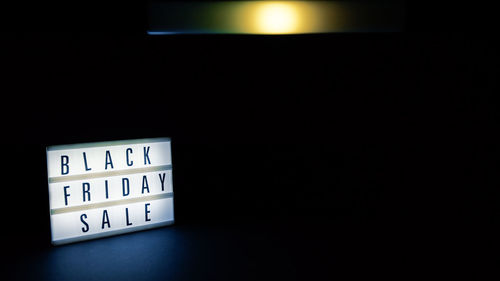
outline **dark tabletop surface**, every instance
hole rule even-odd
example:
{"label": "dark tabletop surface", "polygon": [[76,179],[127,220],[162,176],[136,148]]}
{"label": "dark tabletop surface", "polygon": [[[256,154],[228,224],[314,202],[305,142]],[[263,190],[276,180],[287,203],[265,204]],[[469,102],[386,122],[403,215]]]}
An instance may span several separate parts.
{"label": "dark tabletop surface", "polygon": [[323,221],[309,221],[305,218],[300,221],[248,221],[243,218],[240,222],[232,222],[210,221],[186,223],[163,228],[62,246],[51,246],[27,248],[21,244],[17,250],[22,249],[22,253],[17,252],[10,256],[8,272],[12,279],[33,280],[228,280],[306,280],[312,278],[316,280],[330,280],[336,277],[366,277],[372,275],[381,275],[394,276],[402,271],[401,266],[407,266],[397,257],[407,251],[414,251],[405,243],[400,246],[405,249],[397,249],[395,244],[401,243],[400,232],[389,233],[375,226],[367,227],[339,225]]}

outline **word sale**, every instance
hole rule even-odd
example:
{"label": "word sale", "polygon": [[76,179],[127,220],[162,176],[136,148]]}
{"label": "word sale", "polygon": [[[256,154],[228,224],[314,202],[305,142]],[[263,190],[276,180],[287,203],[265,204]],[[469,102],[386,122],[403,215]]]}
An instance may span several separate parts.
{"label": "word sale", "polygon": [[[109,219],[108,211],[105,208],[102,213],[102,222],[101,229],[110,228],[111,228],[111,223]],[[83,213],[80,217],[80,219],[84,226],[81,229],[84,233],[89,231],[89,226],[87,222],[86,223],[87,215],[88,214]],[[146,203],[144,208],[145,212],[145,221],[151,221],[150,214],[150,203]],[[126,226],[130,226],[134,224],[129,220],[129,210],[128,208],[124,208],[126,224]]]}

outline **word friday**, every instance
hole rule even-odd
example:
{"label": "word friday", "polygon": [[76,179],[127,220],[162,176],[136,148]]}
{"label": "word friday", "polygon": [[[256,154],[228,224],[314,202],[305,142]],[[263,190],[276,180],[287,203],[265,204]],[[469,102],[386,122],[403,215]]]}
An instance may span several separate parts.
{"label": "word friday", "polygon": [[52,243],[57,245],[118,234],[172,224],[174,220],[173,209],[173,195],[170,139],[165,138],[135,140],[52,146],[47,148],[47,162],[51,221]]}

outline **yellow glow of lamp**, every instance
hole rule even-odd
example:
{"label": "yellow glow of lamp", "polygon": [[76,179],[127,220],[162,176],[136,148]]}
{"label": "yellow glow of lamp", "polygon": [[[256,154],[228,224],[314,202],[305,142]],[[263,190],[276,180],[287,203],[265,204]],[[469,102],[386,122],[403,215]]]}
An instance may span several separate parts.
{"label": "yellow glow of lamp", "polygon": [[321,25],[323,18],[332,16],[332,13],[325,13],[322,11],[331,9],[329,2],[311,3],[304,1],[243,1],[239,2],[235,2],[235,9],[232,15],[232,19],[233,27],[241,33],[254,34],[295,34],[317,32],[322,32],[323,28]]}
{"label": "yellow glow of lamp", "polygon": [[270,3],[263,4],[257,9],[256,17],[257,32],[262,33],[276,34],[293,33],[296,29],[299,24],[299,18],[296,10],[292,5],[285,3],[279,3],[274,2]]}
{"label": "yellow glow of lamp", "polygon": [[[402,7],[393,0],[395,6],[381,5],[376,1],[362,1],[354,0],[352,1],[196,1],[174,2],[168,1],[155,4],[151,6],[150,32],[147,33],[156,35],[165,34],[201,33],[220,34],[298,34],[344,32],[391,31],[398,31],[402,25]],[[391,0],[383,0],[384,3]]]}

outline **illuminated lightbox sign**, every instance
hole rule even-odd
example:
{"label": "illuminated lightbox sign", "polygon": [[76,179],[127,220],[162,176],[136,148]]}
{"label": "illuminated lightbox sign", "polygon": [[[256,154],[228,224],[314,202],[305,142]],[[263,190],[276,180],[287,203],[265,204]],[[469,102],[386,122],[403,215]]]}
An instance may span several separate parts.
{"label": "illuminated lightbox sign", "polygon": [[168,225],[174,223],[171,147],[170,138],[147,139],[52,146],[47,147],[47,163],[52,243],[57,245],[97,238]]}

